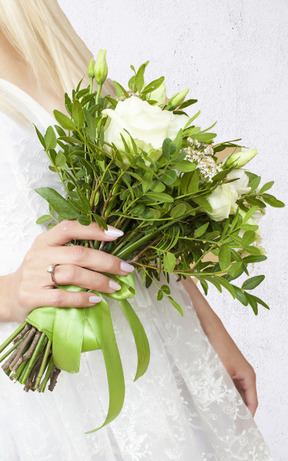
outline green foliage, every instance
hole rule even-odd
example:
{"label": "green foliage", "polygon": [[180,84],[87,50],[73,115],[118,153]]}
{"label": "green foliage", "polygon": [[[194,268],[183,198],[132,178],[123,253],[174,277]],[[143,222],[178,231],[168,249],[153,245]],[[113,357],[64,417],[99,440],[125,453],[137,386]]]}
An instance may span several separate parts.
{"label": "green foliage", "polygon": [[[146,286],[155,283],[158,288],[158,299],[167,298],[181,314],[182,309],[171,296],[169,286],[169,274],[174,273],[179,277],[193,275],[199,279],[206,294],[210,283],[221,292],[225,289],[245,306],[250,305],[254,313],[258,314],[258,305],[269,308],[263,301],[249,292],[263,282],[264,276],[249,277],[250,265],[267,259],[261,248],[257,246],[258,226],[252,219],[256,210],[264,210],[266,206],[283,207],[284,203],[267,193],[275,181],[268,182],[260,188],[261,177],[248,171],[250,191],[238,199],[238,204],[242,214],[238,211],[222,221],[213,221],[207,214],[213,210],[208,199],[213,189],[225,181],[227,175],[233,168],[224,168],[213,176],[212,182],[208,182],[201,174],[196,162],[186,157],[185,149],[188,145],[188,137],[197,142],[199,153],[210,144],[213,148],[215,162],[217,153],[228,147],[239,147],[236,140],[213,144],[216,134],[210,132],[214,125],[206,129],[193,125],[200,111],[188,120],[184,129],[179,131],[175,139],[166,138],[160,150],[151,153],[140,148],[132,137],[123,137],[123,151],[103,141],[107,116],[101,113],[105,108],[115,109],[119,100],[110,95],[99,97],[88,88],[80,88],[80,83],[70,97],[65,93],[65,105],[68,116],[55,109],[54,115],[58,125],[48,127],[44,136],[35,125],[37,135],[51,162],[50,169],[59,175],[65,189],[63,198],[56,190],[45,187],[36,190],[49,203],[50,213],[42,216],[36,222],[47,223],[49,228],[64,219],[77,219],[83,226],[95,222],[106,229],[108,224],[120,228],[125,232],[123,236],[115,241],[101,243],[101,250],[132,261],[142,275]],[[119,83],[114,81],[117,98],[124,99],[134,94],[154,105],[151,95],[164,81],[164,77],[159,77],[146,85],[144,76],[148,61],[137,70],[131,65],[134,74],[129,81],[127,89]],[[183,110],[197,102],[196,98],[180,102],[176,108],[169,104],[162,109],[183,115]],[[243,274],[248,276],[240,288],[231,282]],[[167,284],[158,285],[161,272],[167,280]],[[74,243],[84,245],[88,242],[79,241]],[[94,247],[99,248],[100,242],[94,242]],[[213,258],[206,258],[213,253]]]}

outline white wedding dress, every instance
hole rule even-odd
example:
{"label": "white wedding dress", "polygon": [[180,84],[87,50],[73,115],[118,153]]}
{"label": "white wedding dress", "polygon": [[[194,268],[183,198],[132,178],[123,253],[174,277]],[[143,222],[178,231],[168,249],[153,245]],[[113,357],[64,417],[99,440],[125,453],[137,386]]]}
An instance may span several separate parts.
{"label": "white wedding dress", "polygon": [[[61,372],[54,392],[24,392],[20,383],[13,384],[0,368],[0,458],[4,461],[217,461],[270,461],[272,457],[253,418],[204,332],[188,296],[180,284],[172,280],[172,293],[185,310],[183,319],[168,301],[156,302],[156,290],[144,288],[137,276],[137,294],[132,303],[144,326],[150,342],[151,360],[147,373],[137,381],[133,382],[136,365],[136,352],[129,326],[117,305],[112,303],[111,309],[127,384],[124,406],[120,416],[108,426],[88,436],[83,433],[102,424],[107,410],[107,384],[101,351],[82,354],[80,373],[74,375]],[[33,189],[43,186],[59,187],[58,176],[48,170],[48,160],[39,142],[33,125],[26,124],[18,117],[0,105],[0,141],[1,157],[0,180],[0,251],[1,255],[0,276],[13,271],[19,266],[34,237],[45,230],[35,223],[37,217],[47,212],[47,204]],[[36,124],[43,134],[48,125],[54,125],[54,118],[29,95],[6,80],[0,79],[0,92],[29,120]],[[1,323],[0,328],[0,343],[4,341],[16,327],[16,323]]]}

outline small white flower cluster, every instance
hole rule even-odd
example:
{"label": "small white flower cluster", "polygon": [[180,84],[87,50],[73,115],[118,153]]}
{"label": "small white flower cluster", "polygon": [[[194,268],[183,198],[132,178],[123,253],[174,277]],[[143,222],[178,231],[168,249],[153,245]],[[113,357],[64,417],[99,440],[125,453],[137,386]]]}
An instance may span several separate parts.
{"label": "small white flower cluster", "polygon": [[197,167],[200,171],[202,179],[208,182],[212,182],[212,178],[219,172],[223,169],[218,165],[216,163],[213,157],[214,153],[213,146],[202,143],[189,137],[187,140],[190,145],[182,150],[186,153],[185,159],[195,163],[197,163]]}

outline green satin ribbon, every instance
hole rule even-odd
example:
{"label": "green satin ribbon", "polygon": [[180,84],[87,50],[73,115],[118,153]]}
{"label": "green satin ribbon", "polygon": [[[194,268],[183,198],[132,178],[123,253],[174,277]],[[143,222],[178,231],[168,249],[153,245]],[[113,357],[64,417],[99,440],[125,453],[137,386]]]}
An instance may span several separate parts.
{"label": "green satin ribbon", "polygon": [[[125,276],[108,275],[121,285],[121,290],[108,294],[95,293],[102,298],[101,302],[88,308],[66,308],[44,307],[38,308],[32,311],[27,318],[27,322],[46,334],[52,342],[52,350],[54,363],[60,369],[72,373],[79,372],[81,353],[94,350],[102,350],[107,375],[109,394],[109,405],[106,418],[102,426],[86,433],[91,433],[103,427],[117,417],[123,406],[125,394],[125,383],[121,359],[115,335],[109,306],[103,296],[117,300],[129,324],[133,334],[136,346],[138,362],[134,381],[142,376],[148,368],[150,353],[149,343],[142,323],[127,299],[136,295],[134,275],[132,273]],[[85,289],[72,285],[65,285],[57,288],[72,291],[86,291]]]}

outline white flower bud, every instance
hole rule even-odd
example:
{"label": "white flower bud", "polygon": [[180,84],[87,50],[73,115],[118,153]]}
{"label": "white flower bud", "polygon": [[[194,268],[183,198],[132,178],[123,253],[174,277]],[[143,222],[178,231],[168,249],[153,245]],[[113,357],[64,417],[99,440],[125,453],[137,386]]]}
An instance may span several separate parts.
{"label": "white flower bud", "polygon": [[248,151],[242,151],[231,154],[226,160],[224,164],[226,165],[224,166],[233,166],[236,168],[242,167],[255,157],[258,153],[259,152],[255,149]]}

